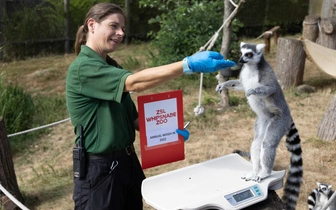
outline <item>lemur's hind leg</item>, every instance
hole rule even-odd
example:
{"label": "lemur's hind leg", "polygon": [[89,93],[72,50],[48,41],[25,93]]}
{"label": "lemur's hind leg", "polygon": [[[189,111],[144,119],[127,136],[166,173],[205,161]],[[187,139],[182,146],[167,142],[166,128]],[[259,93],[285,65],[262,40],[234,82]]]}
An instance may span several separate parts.
{"label": "lemur's hind leg", "polygon": [[255,179],[257,175],[261,169],[260,158],[261,149],[262,139],[263,141],[264,127],[262,119],[261,121],[257,116],[257,118],[254,125],[254,139],[251,146],[250,150],[252,167],[252,171],[246,174],[243,174],[241,178],[246,180],[247,181],[251,180],[255,180]]}
{"label": "lemur's hind leg", "polygon": [[265,129],[264,138],[261,145],[261,151],[260,155],[261,163],[260,161],[261,167],[261,169],[257,175],[257,180],[254,181],[259,181],[264,178],[268,177],[271,173],[273,168],[274,163],[276,154],[276,149],[283,136],[285,135],[287,128],[287,126],[282,126],[284,125],[283,120],[279,116],[275,116],[268,121],[266,126]]}

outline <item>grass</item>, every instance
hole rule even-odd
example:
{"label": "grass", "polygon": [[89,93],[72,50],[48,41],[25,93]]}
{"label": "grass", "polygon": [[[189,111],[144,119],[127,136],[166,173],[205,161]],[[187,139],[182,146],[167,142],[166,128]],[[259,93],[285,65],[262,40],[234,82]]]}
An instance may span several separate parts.
{"label": "grass", "polygon": [[[184,160],[152,168],[146,169],[145,174],[149,177],[231,153],[235,149],[248,151],[253,138],[253,126],[256,115],[250,110],[243,93],[230,92],[230,99],[232,106],[226,110],[218,110],[219,96],[214,90],[218,83],[212,74],[205,77],[202,101],[206,113],[196,118],[193,110],[198,104],[199,74],[189,76],[184,76],[153,89],[139,93],[132,93],[133,100],[137,103],[137,96],[142,95],[179,89],[183,89],[184,113],[185,121],[191,121],[189,128],[190,138],[185,145],[186,158]],[[48,131],[45,135],[26,144],[23,151],[14,156],[14,164],[17,178],[20,189],[25,198],[27,207],[33,210],[56,209],[73,209],[72,192],[72,160],[71,156],[74,138],[73,129],[69,121],[47,129]],[[297,209],[300,210],[307,209],[306,203],[308,195],[316,186],[317,181],[336,185],[336,166],[334,160],[336,153],[336,142],[324,141],[316,137],[317,127],[334,95],[336,90],[335,79],[318,70],[313,64],[307,61],[305,70],[304,83],[315,86],[316,92],[309,94],[299,93],[295,88],[285,91],[285,95],[302,140],[304,167],[304,179]],[[71,54],[63,56],[58,55],[47,57],[35,58],[7,63],[0,63],[1,74],[5,74],[8,82],[16,82],[24,87],[24,89],[34,95],[39,95],[57,106],[61,106],[62,100],[58,101],[57,97],[64,98],[67,68],[76,56]],[[155,52],[147,43],[127,46],[123,44],[112,56],[126,69],[138,71],[148,66],[151,58]],[[277,155],[274,170],[282,170],[288,168],[289,155],[283,141],[277,150]],[[265,57],[274,68],[276,59],[275,47],[272,47],[273,52]],[[139,137],[138,134],[135,146],[138,154],[140,154]],[[149,210],[154,209],[145,203],[145,209]],[[51,114],[57,119],[57,112]],[[276,192],[281,196],[282,190]]]}

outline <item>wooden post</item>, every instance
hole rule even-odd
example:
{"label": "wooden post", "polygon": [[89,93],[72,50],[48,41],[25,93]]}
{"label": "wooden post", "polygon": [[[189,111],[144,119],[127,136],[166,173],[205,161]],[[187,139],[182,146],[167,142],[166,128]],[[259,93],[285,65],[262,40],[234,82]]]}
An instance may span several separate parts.
{"label": "wooden post", "polygon": [[319,36],[316,42],[318,44],[331,49],[336,49],[336,38],[335,40],[336,32],[336,17],[332,17],[328,18],[322,18],[321,21],[321,29],[319,33]]}
{"label": "wooden post", "polygon": [[310,40],[310,41],[315,42],[318,36],[319,32],[318,24],[320,20],[320,17],[315,15],[307,15],[305,18],[304,22],[303,20],[303,30],[302,35],[304,40],[305,39]]}
{"label": "wooden post", "polygon": [[130,25],[131,14],[130,7],[131,1],[129,0],[125,0],[125,8],[126,24],[126,29],[125,44],[129,45],[131,41],[130,37],[131,29],[130,27],[131,23]]}
{"label": "wooden post", "polygon": [[3,28],[3,22],[5,21],[1,19],[4,17],[5,17],[6,11],[6,0],[0,0],[0,60],[2,60],[3,56],[3,50],[2,48],[4,44],[3,42],[4,42],[2,34]]}
{"label": "wooden post", "polygon": [[265,43],[266,47],[265,45],[264,52],[269,53],[270,51],[271,43],[270,39],[273,35],[274,39],[274,43],[277,44],[278,36],[278,31],[280,28],[280,26],[276,26],[271,29],[263,33],[264,34],[263,36]]}
{"label": "wooden post", "polygon": [[306,55],[304,49],[303,44],[300,40],[283,38],[279,38],[278,42],[277,53],[277,58],[276,67],[274,70],[282,89],[287,89],[294,85],[295,86],[301,85],[303,82],[303,78],[305,63]]}
{"label": "wooden post", "polygon": [[335,96],[329,106],[329,107],[319,125],[317,133],[317,137],[321,138],[320,139],[332,141],[330,140],[336,140],[336,128],[335,130],[336,124],[336,96]]}
{"label": "wooden post", "polygon": [[264,33],[264,37],[263,35],[264,39],[265,46],[264,49],[264,53],[269,53],[270,51],[270,44],[271,46],[270,40],[271,34],[266,33],[265,35]]}
{"label": "wooden post", "polygon": [[65,54],[69,54],[70,52],[70,24],[69,7],[70,2],[69,1],[71,0],[64,0],[64,6],[65,18],[64,22],[65,26]]}
{"label": "wooden post", "polygon": [[[18,200],[19,200],[22,204],[24,200],[20,192],[18,185],[14,168],[14,165],[12,160],[12,156],[5,126],[4,122],[2,117],[0,117],[0,182],[3,187]],[[15,203],[14,203],[5,196],[0,196],[0,209],[2,208],[5,210],[11,210],[18,209],[18,208]]]}

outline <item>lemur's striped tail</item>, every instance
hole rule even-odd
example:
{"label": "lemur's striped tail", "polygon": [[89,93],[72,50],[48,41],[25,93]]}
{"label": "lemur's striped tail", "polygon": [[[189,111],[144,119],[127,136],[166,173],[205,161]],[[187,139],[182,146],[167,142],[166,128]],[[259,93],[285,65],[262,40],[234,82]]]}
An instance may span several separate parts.
{"label": "lemur's striped tail", "polygon": [[248,157],[246,158],[251,159],[251,157],[250,152],[248,152],[240,150],[234,150],[233,153],[236,153],[243,157]]}
{"label": "lemur's striped tail", "polygon": [[316,189],[314,189],[310,194],[308,197],[308,201],[306,202],[308,202],[308,206],[309,210],[313,210],[314,206],[316,205],[316,201],[318,196],[318,190]]}
{"label": "lemur's striped tail", "polygon": [[303,169],[302,167],[303,163],[302,158],[302,151],[300,143],[300,138],[297,130],[294,123],[292,123],[290,131],[286,134],[286,146],[287,148],[290,153],[290,162],[288,176],[287,174],[287,179],[285,184],[284,191],[283,200],[286,205],[286,210],[295,210],[295,209],[300,191],[300,187],[302,182],[303,174]]}

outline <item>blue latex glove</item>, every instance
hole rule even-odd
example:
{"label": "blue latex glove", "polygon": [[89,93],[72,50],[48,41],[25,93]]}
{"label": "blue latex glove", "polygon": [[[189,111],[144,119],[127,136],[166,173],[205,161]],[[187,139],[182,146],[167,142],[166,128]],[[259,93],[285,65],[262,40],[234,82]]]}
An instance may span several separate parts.
{"label": "blue latex glove", "polygon": [[190,74],[194,72],[198,72],[207,73],[215,72],[221,69],[223,69],[235,66],[236,64],[235,62],[228,60],[224,60],[224,56],[217,52],[211,51],[203,51],[187,57],[183,60],[183,70],[185,74]]}
{"label": "blue latex glove", "polygon": [[182,130],[178,129],[175,131],[180,135],[184,137],[184,141],[187,141],[189,138],[190,133],[189,132],[187,129]]}

